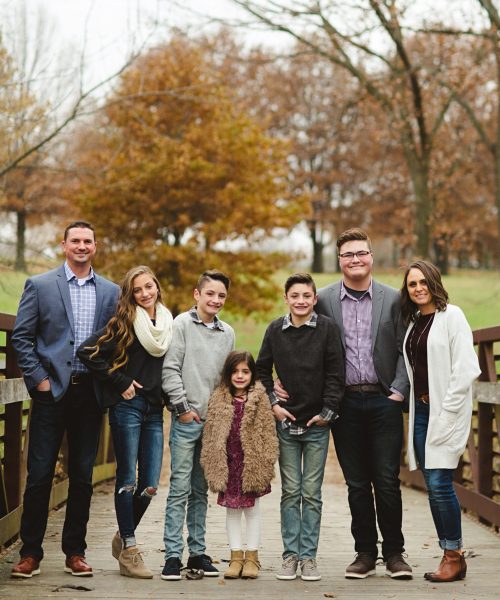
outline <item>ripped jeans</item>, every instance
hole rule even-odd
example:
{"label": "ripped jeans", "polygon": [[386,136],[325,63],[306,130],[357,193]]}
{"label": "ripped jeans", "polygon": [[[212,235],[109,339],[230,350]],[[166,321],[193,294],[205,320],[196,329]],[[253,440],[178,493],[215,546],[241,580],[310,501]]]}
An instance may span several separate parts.
{"label": "ripped jeans", "polygon": [[120,535],[124,541],[125,548],[135,545],[135,530],[157,490],[161,468],[163,452],[163,406],[153,406],[145,399],[137,395],[133,399],[122,401],[110,408],[109,419],[114,445],[116,461],[115,507]]}

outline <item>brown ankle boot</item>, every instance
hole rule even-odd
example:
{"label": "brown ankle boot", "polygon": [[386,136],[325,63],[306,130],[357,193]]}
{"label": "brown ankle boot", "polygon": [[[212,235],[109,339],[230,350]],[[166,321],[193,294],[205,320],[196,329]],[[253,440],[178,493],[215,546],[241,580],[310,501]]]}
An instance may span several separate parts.
{"label": "brown ankle boot", "polygon": [[242,550],[231,550],[231,557],[228,570],[224,574],[224,578],[231,579],[236,579],[240,577],[244,564],[244,555]]}
{"label": "brown ankle boot", "polygon": [[425,573],[424,577],[428,580],[434,582],[449,582],[464,579],[466,575],[467,566],[463,555],[460,550],[445,550],[442,558],[437,570],[433,572]]}
{"label": "brown ankle boot", "polygon": [[253,579],[257,578],[261,566],[258,557],[258,550],[247,550],[245,554],[245,560],[242,573],[242,578],[248,578]]}

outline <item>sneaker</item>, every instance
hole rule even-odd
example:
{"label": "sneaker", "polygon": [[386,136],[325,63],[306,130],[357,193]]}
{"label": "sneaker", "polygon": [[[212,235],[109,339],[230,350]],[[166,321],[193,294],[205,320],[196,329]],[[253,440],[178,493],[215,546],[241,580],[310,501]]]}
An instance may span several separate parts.
{"label": "sneaker", "polygon": [[362,579],[367,577],[376,573],[376,559],[369,553],[365,552],[361,552],[356,555],[355,559],[346,569],[345,574],[345,578],[356,579]]}
{"label": "sneaker", "polygon": [[280,571],[276,574],[276,578],[280,580],[292,580],[296,578],[296,573],[298,566],[299,561],[297,555],[288,555],[283,561]]}
{"label": "sneaker", "polygon": [[386,574],[392,578],[399,579],[412,579],[412,569],[410,565],[404,559],[402,554],[399,553],[388,556],[385,562],[386,566]]}
{"label": "sneaker", "polygon": [[182,563],[178,557],[171,557],[166,560],[164,567],[161,574],[161,578],[165,580],[181,580],[181,575]]}
{"label": "sneaker", "polygon": [[321,576],[317,568],[316,560],[312,558],[307,558],[300,561],[301,571],[301,579],[307,581],[317,581],[321,579]]}
{"label": "sneaker", "polygon": [[204,572],[204,576],[209,577],[215,577],[219,576],[219,572],[217,568],[213,565],[211,557],[205,554],[195,556],[190,556],[187,563],[187,569],[201,570]]}

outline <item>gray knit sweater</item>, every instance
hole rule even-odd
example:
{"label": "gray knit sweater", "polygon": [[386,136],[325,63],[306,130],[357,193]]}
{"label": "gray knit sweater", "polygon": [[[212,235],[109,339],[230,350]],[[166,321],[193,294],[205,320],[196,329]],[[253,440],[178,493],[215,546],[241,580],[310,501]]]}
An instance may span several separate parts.
{"label": "gray knit sweater", "polygon": [[196,322],[189,311],[180,314],[174,319],[173,328],[173,338],[164,360],[162,372],[162,389],[167,394],[169,408],[178,415],[193,409],[202,419],[206,418],[209,397],[220,382],[221,369],[228,354],[234,348],[235,336],[233,328],[225,322],[220,321],[221,328],[208,328],[204,324]]}

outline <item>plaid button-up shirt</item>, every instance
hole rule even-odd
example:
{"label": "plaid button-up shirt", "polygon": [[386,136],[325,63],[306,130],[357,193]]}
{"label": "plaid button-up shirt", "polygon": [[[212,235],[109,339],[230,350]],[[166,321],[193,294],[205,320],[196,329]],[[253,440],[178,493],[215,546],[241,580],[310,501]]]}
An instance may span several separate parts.
{"label": "plaid button-up shirt", "polygon": [[73,315],[75,339],[73,350],[72,369],[73,372],[87,372],[87,368],[81,363],[76,354],[78,348],[93,332],[93,328],[96,304],[96,294],[94,273],[91,267],[88,277],[79,280],[72,271],[65,261],[64,267],[69,288]]}

